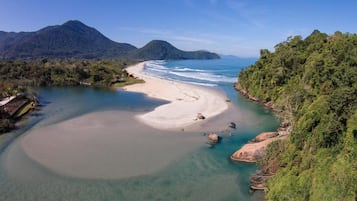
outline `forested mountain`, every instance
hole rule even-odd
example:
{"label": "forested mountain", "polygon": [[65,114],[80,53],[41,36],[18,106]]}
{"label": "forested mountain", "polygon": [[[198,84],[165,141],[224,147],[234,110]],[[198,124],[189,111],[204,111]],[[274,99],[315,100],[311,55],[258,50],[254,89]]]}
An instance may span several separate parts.
{"label": "forested mountain", "polygon": [[153,40],[143,47],[132,52],[131,57],[131,58],[149,60],[161,60],[168,59],[172,60],[189,59],[218,59],[220,58],[217,54],[204,51],[183,51],[178,49],[169,43],[165,41],[159,40]]}
{"label": "forested mountain", "polygon": [[168,43],[164,41],[154,41],[139,50],[135,46],[125,43],[118,43],[109,39],[95,29],[86,25],[79,21],[73,20],[67,22],[62,25],[50,26],[46,27],[35,32],[0,32],[0,59],[36,59],[40,58],[63,59],[73,58],[88,59],[108,58],[123,59],[138,59],[142,60],[155,59],[216,59],[220,57],[216,54],[204,51],[186,52],[179,50]]}
{"label": "forested mountain", "polygon": [[240,73],[236,88],[249,94],[263,103],[267,103],[277,110],[283,111],[283,118],[287,119],[292,122],[293,128],[288,140],[275,142],[269,146],[266,156],[261,162],[262,170],[277,174],[268,181],[267,200],[348,200],[353,201],[357,200],[357,35],[353,34],[337,32],[332,35],[327,35],[316,30],[309,36],[304,39],[299,36],[292,37],[287,40],[275,46],[275,51],[261,50],[260,59],[253,65],[245,69]]}
{"label": "forested mountain", "polygon": [[93,28],[89,27],[78,21],[68,21],[62,25],[50,26],[35,32],[5,33],[0,34],[0,58],[8,59],[21,58],[39,58],[43,57],[52,58],[111,58],[116,57],[121,58],[126,57],[128,52],[137,48],[129,44],[115,42],[109,39]]}

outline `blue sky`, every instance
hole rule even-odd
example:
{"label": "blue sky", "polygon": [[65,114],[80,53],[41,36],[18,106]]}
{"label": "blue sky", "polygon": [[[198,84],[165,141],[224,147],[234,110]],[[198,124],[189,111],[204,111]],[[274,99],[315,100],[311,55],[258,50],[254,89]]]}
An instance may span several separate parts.
{"label": "blue sky", "polygon": [[71,19],[77,19],[90,26],[95,28],[114,41],[130,43],[140,48],[151,40],[156,39],[166,40],[182,50],[195,50],[202,49],[224,54],[230,54],[245,57],[259,57],[259,50],[264,48],[273,50],[275,45],[292,35],[300,35],[306,38],[315,28],[332,35],[337,30],[344,32],[357,33],[357,0],[297,0],[293,1],[281,0],[115,0],[102,0],[98,1],[90,0],[63,0],[59,1],[43,0],[0,0],[0,30],[7,31],[34,31],[49,25],[62,24]]}

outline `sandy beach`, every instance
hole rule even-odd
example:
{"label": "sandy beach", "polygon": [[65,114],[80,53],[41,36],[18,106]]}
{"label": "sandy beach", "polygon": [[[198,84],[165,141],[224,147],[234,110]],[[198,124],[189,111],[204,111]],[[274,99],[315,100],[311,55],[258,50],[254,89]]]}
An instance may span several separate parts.
{"label": "sandy beach", "polygon": [[145,93],[150,97],[169,101],[170,103],[157,107],[153,111],[143,114],[137,116],[138,119],[149,126],[160,129],[173,130],[192,129],[192,126],[201,122],[199,120],[195,120],[198,113],[201,113],[204,117],[209,119],[218,115],[228,109],[227,97],[223,94],[217,91],[205,87],[173,81],[162,79],[144,74],[143,69],[145,65],[145,61],[136,65],[127,68],[128,73],[145,81],[145,83],[132,85],[124,87],[125,90],[136,92]]}

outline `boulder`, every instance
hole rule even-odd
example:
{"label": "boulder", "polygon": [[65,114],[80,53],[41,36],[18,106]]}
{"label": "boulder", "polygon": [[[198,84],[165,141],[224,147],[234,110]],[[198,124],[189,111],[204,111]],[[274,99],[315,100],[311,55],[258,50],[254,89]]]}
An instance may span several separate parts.
{"label": "boulder", "polygon": [[208,139],[213,142],[218,142],[218,135],[214,133],[210,133],[208,136]]}
{"label": "boulder", "polygon": [[202,115],[202,113],[198,113],[196,119],[201,120],[205,119],[205,116]]}
{"label": "boulder", "polygon": [[208,133],[208,138],[211,143],[215,144],[219,142],[219,136],[218,135],[214,133],[210,133],[209,135]]}
{"label": "boulder", "polygon": [[267,146],[272,142],[278,140],[282,140],[287,138],[287,136],[279,137],[281,136],[277,136],[275,137],[271,137],[259,142],[251,143],[246,144],[237,151],[230,156],[231,160],[236,161],[246,162],[250,162],[254,163],[262,157],[265,153]]}
{"label": "boulder", "polygon": [[255,143],[250,143],[246,144],[237,151],[231,155],[231,160],[236,161],[246,162],[250,162],[254,163],[259,159],[262,157],[265,152],[267,145],[277,139],[271,138],[264,141],[259,142]]}

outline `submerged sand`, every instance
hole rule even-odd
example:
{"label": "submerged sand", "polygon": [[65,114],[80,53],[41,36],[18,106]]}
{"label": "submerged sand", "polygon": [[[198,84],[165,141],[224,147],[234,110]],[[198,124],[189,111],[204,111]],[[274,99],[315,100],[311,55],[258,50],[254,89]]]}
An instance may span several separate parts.
{"label": "submerged sand", "polygon": [[145,65],[145,61],[136,65],[127,68],[128,73],[145,81],[145,83],[132,85],[124,87],[125,90],[136,92],[144,93],[151,97],[169,101],[170,103],[157,107],[153,111],[143,114],[137,116],[138,119],[144,123],[155,128],[162,129],[176,130],[179,129],[190,129],[189,127],[200,122],[196,118],[198,113],[200,113],[206,118],[212,118],[222,113],[228,109],[227,97],[223,94],[215,90],[200,86],[173,81],[162,79],[144,74],[143,69]]}
{"label": "submerged sand", "polygon": [[132,113],[116,111],[106,111],[104,112],[97,112],[88,114],[53,125],[35,129],[22,138],[21,144],[22,148],[29,157],[54,172],[73,177],[110,179],[121,178],[143,175],[152,173],[165,167],[182,156],[192,151],[203,144],[204,139],[198,134],[175,133],[173,132],[169,133],[153,129],[137,122],[132,117]]}

